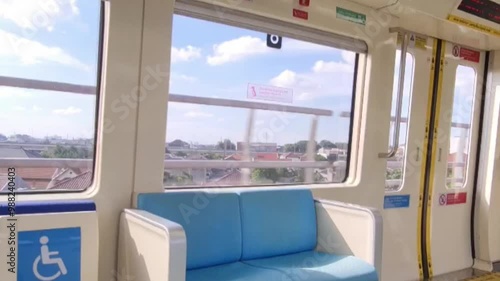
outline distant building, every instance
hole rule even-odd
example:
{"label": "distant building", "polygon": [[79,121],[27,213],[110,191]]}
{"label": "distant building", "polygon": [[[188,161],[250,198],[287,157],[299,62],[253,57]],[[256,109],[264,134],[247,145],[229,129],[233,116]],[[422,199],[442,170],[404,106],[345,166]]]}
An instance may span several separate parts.
{"label": "distant building", "polygon": [[[250,151],[253,152],[276,152],[278,151],[278,147],[277,143],[250,143]],[[237,142],[237,151],[244,151],[246,144],[245,142]]]}
{"label": "distant building", "polygon": [[287,153],[281,154],[279,158],[282,160],[286,160],[294,162],[303,161],[305,161],[307,157],[307,155],[302,153],[298,153],[291,152]]}
{"label": "distant building", "polygon": [[330,160],[335,161],[345,161],[347,158],[347,150],[346,150],[339,148],[320,148],[317,153],[317,154],[322,156]]}

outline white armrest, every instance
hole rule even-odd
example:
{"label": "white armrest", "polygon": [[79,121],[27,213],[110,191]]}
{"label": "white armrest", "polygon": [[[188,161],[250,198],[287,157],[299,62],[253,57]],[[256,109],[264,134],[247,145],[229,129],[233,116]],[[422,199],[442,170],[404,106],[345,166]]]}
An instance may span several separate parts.
{"label": "white armrest", "polygon": [[365,207],[337,202],[322,200],[316,200],[316,208],[318,228],[318,241],[317,250],[323,252],[342,255],[353,255],[373,265],[380,275],[381,269],[382,247],[382,234],[383,228],[382,221],[382,217],[377,210]]}
{"label": "white armrest", "polygon": [[117,274],[124,280],[159,281],[185,281],[186,267],[186,238],[183,228],[178,224],[145,211],[141,210],[125,209],[122,213],[120,219],[118,270]]}

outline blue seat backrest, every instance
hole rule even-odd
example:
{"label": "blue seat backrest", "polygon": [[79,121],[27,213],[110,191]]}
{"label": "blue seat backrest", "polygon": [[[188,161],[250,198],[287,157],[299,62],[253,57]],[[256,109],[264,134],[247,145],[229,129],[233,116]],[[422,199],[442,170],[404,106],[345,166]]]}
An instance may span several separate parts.
{"label": "blue seat backrest", "polygon": [[315,248],[317,239],[316,214],[314,201],[310,190],[276,190],[274,191],[242,191],[240,194],[240,204],[242,220],[242,236],[243,240],[242,255],[242,260],[246,260],[269,257],[311,250]]}
{"label": "blue seat backrest", "polygon": [[238,261],[241,257],[241,226],[239,202],[238,194],[232,193],[175,192],[174,192],[166,193],[142,194],[138,195],[138,208],[175,222],[182,225],[186,234],[187,244],[187,270]]}

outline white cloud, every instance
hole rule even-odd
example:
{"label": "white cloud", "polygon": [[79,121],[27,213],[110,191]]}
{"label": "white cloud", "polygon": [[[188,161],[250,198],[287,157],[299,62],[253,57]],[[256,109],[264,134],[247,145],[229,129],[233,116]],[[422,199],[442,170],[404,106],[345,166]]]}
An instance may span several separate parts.
{"label": "white cloud", "polygon": [[172,47],[171,50],[171,62],[174,63],[180,62],[191,61],[201,57],[201,49],[192,46],[188,46],[184,48],[180,48]]}
{"label": "white cloud", "polygon": [[184,103],[173,102],[169,102],[168,105],[168,109],[170,110],[189,111],[196,111],[201,108],[201,105],[196,104]]}
{"label": "white cloud", "polygon": [[[207,56],[207,63],[213,66],[221,65],[227,63],[241,61],[249,57],[266,54],[277,50],[267,47],[266,41],[260,38],[249,36],[243,36],[236,39],[229,40],[213,46],[213,54]],[[288,38],[283,38],[282,48],[275,54],[280,55],[300,55],[304,53],[332,52],[332,47],[306,42]],[[354,53],[343,51],[342,55],[349,62],[354,61]]]}
{"label": "white cloud", "polygon": [[39,42],[20,37],[17,35],[1,30],[0,31],[0,53],[0,57],[15,58],[24,64],[35,64],[45,62],[50,62],[57,63],[81,69],[86,71],[90,69],[89,67],[60,48],[58,47],[49,47]]}
{"label": "white cloud", "polygon": [[248,57],[268,53],[271,49],[266,46],[266,42],[260,38],[248,36],[244,36],[239,38],[227,41],[213,46],[213,54],[207,57],[207,63],[213,66],[221,65],[226,63],[240,61]]}
{"label": "white cloud", "polygon": [[186,113],[185,112],[184,117],[189,118],[209,118],[213,117],[213,114],[208,113],[199,111],[190,111]]}
{"label": "white cloud", "polygon": [[53,30],[56,24],[60,21],[69,19],[79,14],[79,9],[77,5],[77,0],[0,0],[0,18],[2,18],[10,21],[22,28],[34,31],[41,29],[49,31]]}
{"label": "white cloud", "polygon": [[187,82],[192,83],[197,81],[198,79],[195,77],[187,75],[175,73],[172,72],[170,76],[170,84],[174,84],[178,82],[179,81],[183,82]]}
{"label": "white cloud", "polygon": [[327,62],[320,60],[321,61],[317,61],[313,67],[313,71],[316,73],[339,73],[352,72],[354,68],[350,65],[344,62],[334,62],[336,61]]}
{"label": "white cloud", "polygon": [[70,107],[63,109],[59,109],[53,110],[53,113],[59,115],[74,115],[82,112],[83,111],[79,108],[75,108],[77,107],[70,106]]}
{"label": "white cloud", "polygon": [[35,104],[32,108],[32,109],[34,112],[38,112],[42,110],[42,108],[36,105]]}
{"label": "white cloud", "polygon": [[15,106],[13,109],[16,111],[26,111],[26,108],[21,106]]}
{"label": "white cloud", "polygon": [[25,89],[10,87],[0,87],[0,98],[13,98],[11,97],[18,98],[25,98],[33,96]]}
{"label": "white cloud", "polygon": [[344,50],[344,51],[341,52],[342,57],[344,61],[353,66],[354,66],[355,63],[356,53]]}
{"label": "white cloud", "polygon": [[352,83],[354,67],[354,60],[348,55],[342,55],[342,61],[316,61],[309,72],[300,73],[287,69],[282,72],[270,80],[270,83],[275,86],[294,89],[294,100],[302,101],[314,99],[327,96],[331,96],[352,95]]}

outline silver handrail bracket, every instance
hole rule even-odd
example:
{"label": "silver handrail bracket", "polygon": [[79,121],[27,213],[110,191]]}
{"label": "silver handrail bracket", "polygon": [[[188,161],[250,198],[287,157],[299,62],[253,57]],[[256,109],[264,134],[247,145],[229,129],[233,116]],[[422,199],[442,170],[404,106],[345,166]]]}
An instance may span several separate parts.
{"label": "silver handrail bracket", "polygon": [[379,153],[379,158],[391,158],[395,156],[398,150],[399,145],[400,129],[401,122],[402,118],[402,109],[404,90],[405,79],[406,61],[408,47],[411,34],[407,33],[403,33],[403,37],[401,50],[400,63],[399,77],[398,84],[397,101],[396,108],[395,120],[392,146],[389,152]]}

